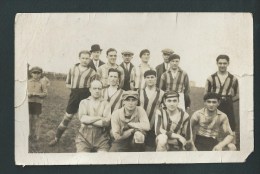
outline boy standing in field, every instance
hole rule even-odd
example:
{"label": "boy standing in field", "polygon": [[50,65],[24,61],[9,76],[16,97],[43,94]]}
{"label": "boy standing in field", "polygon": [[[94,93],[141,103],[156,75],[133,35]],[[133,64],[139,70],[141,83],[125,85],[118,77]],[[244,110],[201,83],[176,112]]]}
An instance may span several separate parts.
{"label": "boy standing in field", "polygon": [[39,120],[39,116],[42,112],[42,106],[43,98],[47,96],[47,90],[46,86],[42,83],[41,84],[40,78],[42,74],[42,70],[41,68],[36,66],[37,67],[32,67],[31,71],[30,69],[30,74],[32,78],[28,80],[28,90],[29,110],[29,124],[30,130],[29,137],[32,138],[35,136],[36,136],[37,141],[39,138],[40,124]]}
{"label": "boy standing in field", "polygon": [[77,113],[80,101],[90,96],[89,88],[90,86],[90,81],[92,77],[96,75],[96,74],[95,70],[94,70],[88,66],[90,61],[91,61],[90,57],[91,53],[90,52],[85,50],[86,51],[81,51],[79,54],[79,59],[80,63],[75,64],[69,71],[66,81],[66,86],[71,89],[70,97],[68,103],[64,117],[57,129],[55,139],[50,142],[48,146],[53,146],[57,144],[59,141],[61,137],[74,115]]}

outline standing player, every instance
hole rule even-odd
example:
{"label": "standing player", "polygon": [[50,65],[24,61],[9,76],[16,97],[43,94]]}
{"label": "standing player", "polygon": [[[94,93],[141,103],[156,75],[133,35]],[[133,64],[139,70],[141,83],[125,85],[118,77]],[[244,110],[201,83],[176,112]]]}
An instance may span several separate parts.
{"label": "standing player", "polygon": [[131,86],[132,86],[135,88],[131,90],[134,90],[143,89],[145,86],[144,76],[143,76],[145,71],[153,69],[148,63],[150,58],[150,51],[147,49],[145,49],[140,52],[140,54],[141,64],[137,67],[136,68],[134,74],[131,78]]}
{"label": "standing player", "polygon": [[125,74],[124,81],[124,86],[121,88],[126,91],[131,90],[130,83],[131,75],[132,77],[135,71],[135,67],[134,66],[131,62],[131,61],[133,57],[134,53],[130,51],[123,51],[122,54],[123,61],[120,65],[124,70],[124,76]]}
{"label": "standing player", "polygon": [[47,89],[45,85],[46,84],[41,83],[40,78],[42,74],[42,68],[35,66],[37,67],[32,67],[30,71],[30,74],[32,78],[28,80],[28,91],[29,111],[29,125],[30,129],[29,136],[30,139],[34,137],[38,140],[39,138],[40,127],[39,116],[42,112],[42,107],[43,97],[44,99],[47,95]]}
{"label": "standing player", "polygon": [[121,73],[116,69],[112,69],[111,67],[108,72],[108,80],[109,86],[106,88],[104,88],[103,95],[104,100],[108,101],[110,103],[111,107],[111,113],[113,113],[113,111],[119,109],[121,107],[121,103],[122,95],[124,90],[120,88],[119,87],[119,81]]}
{"label": "standing player", "polygon": [[53,146],[57,144],[59,141],[61,137],[74,115],[77,113],[80,101],[90,96],[89,88],[90,84],[90,79],[94,76],[96,75],[95,70],[91,69],[93,68],[88,67],[88,65],[91,59],[90,58],[90,54],[92,54],[88,51],[81,51],[79,54],[79,59],[80,63],[77,64],[72,67],[69,71],[66,81],[66,86],[71,89],[70,97],[68,103],[64,117],[57,129],[55,138],[49,144],[49,146]]}
{"label": "standing player", "polygon": [[90,85],[90,90],[91,96],[86,99],[80,101],[78,116],[81,123],[81,126],[79,130],[79,133],[75,140],[76,144],[77,152],[107,152],[110,147],[109,142],[110,138],[109,136],[109,132],[106,128],[110,126],[110,122],[111,112],[110,104],[101,97],[102,89],[102,83],[98,80],[93,80]]}
{"label": "standing player", "polygon": [[170,49],[167,48],[162,50],[164,62],[161,64],[157,66],[156,67],[157,77],[157,81],[156,86],[159,88],[160,83],[161,75],[168,70],[170,66],[169,61],[169,56],[174,53],[174,51]]}
{"label": "standing player", "polygon": [[154,127],[155,117],[156,110],[159,109],[160,105],[162,101],[162,98],[164,94],[164,91],[163,91],[158,88],[156,88],[156,71],[152,70],[149,70],[144,73],[144,78],[146,87],[143,89],[139,91],[139,94],[140,106],[142,106],[146,112],[150,123],[150,129],[147,133],[146,140],[145,142],[147,150],[152,150],[155,146],[155,137],[156,139]]}
{"label": "standing player", "polygon": [[119,86],[121,89],[124,85],[124,71],[122,67],[116,64],[117,55],[117,51],[113,48],[109,48],[106,53],[107,55],[108,62],[99,67],[97,71],[98,74],[101,78],[102,83],[104,88],[107,87],[108,87],[108,70],[111,68],[119,70],[121,74],[121,78],[119,82]]}
{"label": "standing player", "polygon": [[205,87],[205,93],[209,92],[213,92],[219,94],[221,97],[220,104],[218,108],[218,109],[226,114],[229,120],[229,121],[232,131],[235,131],[236,127],[235,119],[239,119],[235,117],[233,107],[233,103],[239,100],[239,90],[238,81],[236,77],[227,71],[227,67],[229,66],[229,57],[226,55],[219,55],[216,60],[218,68],[217,72],[213,74],[207,79]]}
{"label": "standing player", "polygon": [[123,107],[119,109],[114,111],[111,117],[112,136],[114,139],[110,151],[113,152],[133,152],[144,151],[145,132],[150,129],[149,121],[147,115],[145,111],[141,106],[137,106],[138,102],[138,91],[125,91],[123,94]]}
{"label": "standing player", "polygon": [[170,91],[165,93],[163,101],[166,107],[166,109],[161,109],[156,111],[155,132],[157,136],[156,138],[157,148],[156,146],[156,151],[172,151],[191,150],[185,147],[187,147],[191,145],[192,139],[192,134],[189,122],[189,115],[184,111],[180,108],[178,108],[179,100],[179,94],[174,91]]}
{"label": "standing player", "polygon": [[91,50],[90,51],[92,59],[89,64],[90,67],[96,71],[97,71],[98,67],[99,67],[104,64],[105,64],[104,62],[100,60],[100,57],[102,50],[98,44],[95,44],[91,46]]}
{"label": "standing player", "polygon": [[188,74],[183,70],[179,67],[180,60],[180,56],[176,54],[171,54],[168,59],[170,64],[170,68],[165,72],[162,74],[160,82],[160,89],[162,89],[164,91],[173,91],[171,90],[178,92],[179,96],[179,107],[183,109],[184,110],[188,111],[190,107],[190,95],[189,97],[190,90]]}
{"label": "standing player", "polygon": [[[191,120],[191,125],[193,133],[195,140],[195,147],[200,151],[221,151],[226,147],[230,150],[236,150],[236,148],[234,144],[232,144],[233,139],[234,135],[230,127],[227,115],[217,109],[220,103],[220,97],[218,94],[210,92],[210,93],[205,94],[204,99],[204,103],[205,107],[197,111],[192,115]],[[222,139],[222,135],[219,134],[224,134],[224,138]]]}

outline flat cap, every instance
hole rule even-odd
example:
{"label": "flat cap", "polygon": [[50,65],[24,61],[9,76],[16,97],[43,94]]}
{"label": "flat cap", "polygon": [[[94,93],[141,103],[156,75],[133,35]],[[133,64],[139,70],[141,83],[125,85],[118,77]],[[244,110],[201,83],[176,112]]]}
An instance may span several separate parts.
{"label": "flat cap", "polygon": [[165,49],[164,49],[161,51],[165,54],[169,54],[169,55],[174,53],[175,52],[171,49],[167,48]]}
{"label": "flat cap", "polygon": [[30,71],[30,73],[37,72],[42,73],[43,72],[42,68],[41,68],[37,66],[33,67],[32,67]]}
{"label": "flat cap", "polygon": [[130,51],[126,50],[124,52],[123,50],[121,54],[124,55],[134,55],[134,53]]}
{"label": "flat cap", "polygon": [[122,95],[122,99],[125,100],[129,97],[132,97],[138,100],[139,96],[138,92],[136,91],[128,90],[130,91],[124,91],[124,93]]}

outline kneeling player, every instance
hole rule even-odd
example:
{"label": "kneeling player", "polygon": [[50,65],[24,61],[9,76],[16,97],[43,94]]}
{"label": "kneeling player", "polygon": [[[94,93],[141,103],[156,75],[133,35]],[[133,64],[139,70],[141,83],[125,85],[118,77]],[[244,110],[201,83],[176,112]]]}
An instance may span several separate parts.
{"label": "kneeling player", "polygon": [[[204,99],[204,101],[205,107],[197,111],[192,115],[191,120],[191,125],[195,140],[195,147],[200,151],[221,151],[226,148],[226,149],[231,150],[236,150],[236,149],[235,145],[231,143],[233,141],[234,135],[230,127],[229,121],[227,115],[216,108],[219,106],[220,102],[220,97],[218,94],[210,92],[210,93],[205,94]],[[224,137],[222,140],[219,139],[219,137]],[[223,134],[225,135],[220,135]]]}
{"label": "kneeling player", "polygon": [[149,120],[145,111],[142,107],[138,106],[137,107],[138,101],[138,92],[136,91],[125,91],[123,94],[123,107],[119,109],[114,111],[111,117],[112,137],[113,135],[114,140],[112,144],[112,146],[110,150],[112,152],[135,152],[144,151],[145,132],[149,130],[150,128]]}
{"label": "kneeling player", "polygon": [[156,114],[155,127],[155,134],[157,135],[156,140],[157,148],[156,146],[156,151],[173,151],[186,150],[190,150],[191,146],[191,130],[189,122],[189,115],[184,111],[180,108],[178,107],[179,101],[179,95],[177,92],[173,91],[168,91],[170,92],[166,92],[164,96],[163,101],[167,109],[163,109],[157,110]]}

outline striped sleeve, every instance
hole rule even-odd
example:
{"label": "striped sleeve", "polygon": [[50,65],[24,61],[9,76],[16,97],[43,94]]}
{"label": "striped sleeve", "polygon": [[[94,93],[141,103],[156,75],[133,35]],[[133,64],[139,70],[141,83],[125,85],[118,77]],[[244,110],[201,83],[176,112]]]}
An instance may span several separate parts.
{"label": "striped sleeve", "polygon": [[235,101],[239,100],[239,86],[237,78],[234,83],[234,87],[233,85],[234,91],[233,102],[237,102]]}
{"label": "striped sleeve", "polygon": [[162,134],[166,134],[167,131],[163,129],[163,118],[162,114],[160,110],[157,110],[155,116],[155,135],[159,136],[157,135]]}
{"label": "striped sleeve", "polygon": [[[166,90],[166,73],[163,73],[160,80],[160,89],[164,91]],[[166,70],[166,72],[167,72],[167,71]]]}
{"label": "striped sleeve", "polygon": [[211,76],[206,80],[205,89],[205,93],[204,94],[206,94],[206,93],[211,92],[212,87],[212,83],[210,79],[211,77]]}
{"label": "striped sleeve", "polygon": [[186,118],[183,123],[183,127],[182,128],[181,133],[185,138],[186,140],[190,140],[192,137],[192,133],[191,128],[189,115],[186,113],[185,113],[184,117]]}
{"label": "striped sleeve", "polygon": [[71,78],[72,74],[71,76],[72,71],[71,73],[72,69],[70,69],[67,75],[66,82],[66,84],[69,84],[70,86],[71,82]]}

